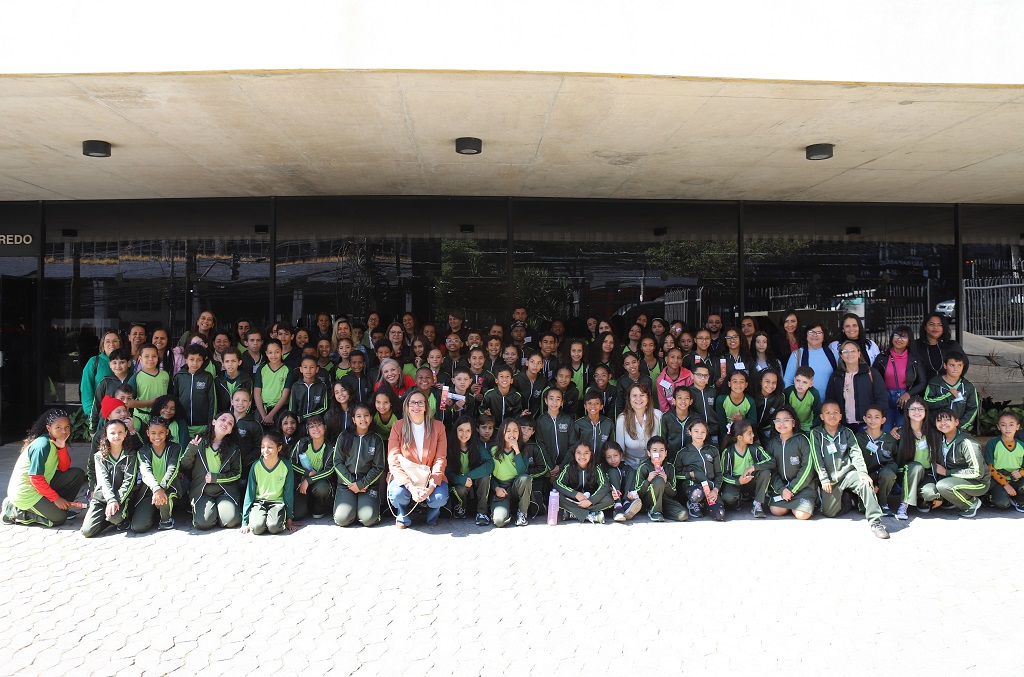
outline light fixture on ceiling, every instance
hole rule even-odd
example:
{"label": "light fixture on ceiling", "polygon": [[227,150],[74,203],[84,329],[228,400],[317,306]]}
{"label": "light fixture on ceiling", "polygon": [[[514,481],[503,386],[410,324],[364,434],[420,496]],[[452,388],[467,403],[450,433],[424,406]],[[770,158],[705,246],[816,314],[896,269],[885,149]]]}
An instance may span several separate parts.
{"label": "light fixture on ceiling", "polygon": [[806,147],[806,160],[824,160],[832,158],[834,145],[827,143],[820,143],[818,144],[813,144]]}
{"label": "light fixture on ceiling", "polygon": [[471,155],[480,154],[482,151],[482,143],[481,139],[473,137],[460,137],[455,140],[457,154]]}
{"label": "light fixture on ceiling", "polygon": [[87,140],[83,142],[83,155],[90,157],[111,157],[111,144],[108,142],[100,140]]}

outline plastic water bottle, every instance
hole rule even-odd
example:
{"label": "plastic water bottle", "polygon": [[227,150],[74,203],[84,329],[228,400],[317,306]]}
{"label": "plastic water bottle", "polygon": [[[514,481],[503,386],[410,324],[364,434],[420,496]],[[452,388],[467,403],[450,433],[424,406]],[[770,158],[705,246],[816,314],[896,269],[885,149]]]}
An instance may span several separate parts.
{"label": "plastic water bottle", "polygon": [[313,469],[311,462],[305,452],[301,452],[298,457],[300,464],[306,471],[312,471]]}
{"label": "plastic water bottle", "polygon": [[559,498],[558,490],[552,489],[549,494],[548,500],[547,517],[547,524],[553,526],[558,524]]}

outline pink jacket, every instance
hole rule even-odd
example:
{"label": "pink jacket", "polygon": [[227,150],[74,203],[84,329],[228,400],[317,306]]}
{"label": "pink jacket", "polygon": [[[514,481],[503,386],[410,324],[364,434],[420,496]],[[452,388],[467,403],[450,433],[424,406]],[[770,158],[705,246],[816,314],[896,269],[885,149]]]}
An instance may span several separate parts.
{"label": "pink jacket", "polygon": [[441,422],[434,420],[431,427],[431,433],[424,438],[424,448],[418,454],[416,449],[411,447],[404,447],[402,443],[403,427],[406,422],[404,419],[396,422],[391,430],[388,445],[388,461],[389,469],[393,478],[403,485],[409,484],[410,479],[401,466],[401,459],[407,459],[414,463],[426,465],[431,468],[431,478],[436,486],[440,486],[445,480],[445,471],[447,463],[447,439],[444,426]]}

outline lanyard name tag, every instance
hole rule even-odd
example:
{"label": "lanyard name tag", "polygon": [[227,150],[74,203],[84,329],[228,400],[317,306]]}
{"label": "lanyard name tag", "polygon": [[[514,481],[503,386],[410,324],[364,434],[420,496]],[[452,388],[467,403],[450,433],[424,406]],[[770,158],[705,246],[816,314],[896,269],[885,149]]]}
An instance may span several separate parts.
{"label": "lanyard name tag", "polygon": [[956,403],[957,402],[961,402],[965,400],[963,394],[958,394],[958,395],[952,402]]}
{"label": "lanyard name tag", "polygon": [[877,452],[879,447],[878,446],[874,441],[869,441],[866,446],[869,451],[873,452]]}
{"label": "lanyard name tag", "polygon": [[833,455],[837,453],[837,449],[835,444],[834,443],[830,443],[826,446],[826,450],[829,454],[833,454]]}
{"label": "lanyard name tag", "polygon": [[734,361],[734,369],[737,370],[744,370],[745,366],[744,362],[740,361],[736,361],[735,363]]}
{"label": "lanyard name tag", "polygon": [[927,450],[927,441],[924,439],[919,439],[921,440],[917,440],[916,447],[919,450]]}
{"label": "lanyard name tag", "polygon": [[659,383],[663,388],[668,396],[670,395],[672,390],[672,385],[668,380],[663,380]]}

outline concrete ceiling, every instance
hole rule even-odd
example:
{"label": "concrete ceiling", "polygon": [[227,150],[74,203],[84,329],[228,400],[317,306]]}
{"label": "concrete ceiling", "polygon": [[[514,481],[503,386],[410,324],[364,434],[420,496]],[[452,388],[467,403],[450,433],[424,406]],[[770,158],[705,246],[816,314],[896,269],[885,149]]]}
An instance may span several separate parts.
{"label": "concrete ceiling", "polygon": [[[120,199],[286,195],[461,195],[608,198],[648,198],[830,201],[1023,203],[1024,195],[1024,89],[1017,87],[874,85],[545,74],[341,71],[299,72],[0,77],[0,200]],[[95,160],[81,155],[81,141],[100,138],[114,144],[113,157]],[[455,137],[476,135],[485,141],[481,156],[458,156],[453,150]],[[814,162],[804,160],[804,146],[818,141],[836,144],[834,159]]]}

